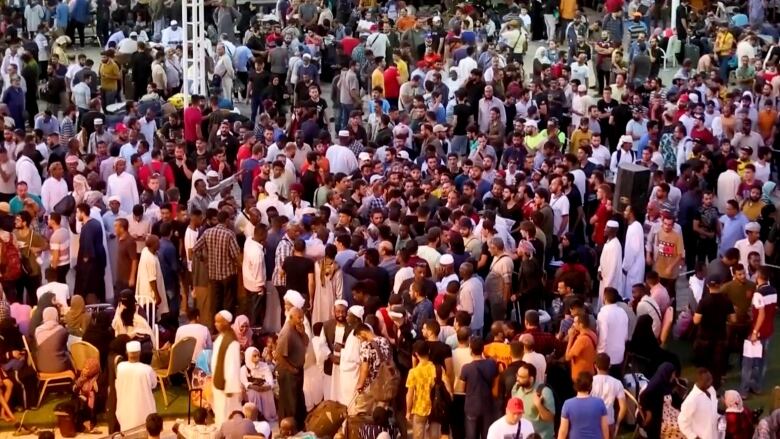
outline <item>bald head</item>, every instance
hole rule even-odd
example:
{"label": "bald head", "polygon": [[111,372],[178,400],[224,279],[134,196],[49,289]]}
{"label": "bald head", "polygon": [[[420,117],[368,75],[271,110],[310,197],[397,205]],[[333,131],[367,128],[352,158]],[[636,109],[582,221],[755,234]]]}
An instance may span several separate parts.
{"label": "bald head", "polygon": [[145,243],[147,248],[153,253],[156,253],[159,248],[159,239],[156,235],[150,234],[146,239]]}

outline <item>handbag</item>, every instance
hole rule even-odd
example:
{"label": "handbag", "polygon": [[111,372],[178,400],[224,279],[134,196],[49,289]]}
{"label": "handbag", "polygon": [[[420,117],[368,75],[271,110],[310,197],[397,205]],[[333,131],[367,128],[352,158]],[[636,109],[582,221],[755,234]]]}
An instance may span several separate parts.
{"label": "handbag", "polygon": [[75,199],[72,194],[73,193],[69,193],[53,206],[52,211],[57,213],[65,217],[69,217],[74,213],[76,204]]}
{"label": "handbag", "polygon": [[31,246],[34,233],[31,229],[30,231],[30,238],[26,250],[25,256],[21,258],[21,266],[23,274],[28,276],[33,275],[35,271],[32,258],[35,255],[33,255]]}

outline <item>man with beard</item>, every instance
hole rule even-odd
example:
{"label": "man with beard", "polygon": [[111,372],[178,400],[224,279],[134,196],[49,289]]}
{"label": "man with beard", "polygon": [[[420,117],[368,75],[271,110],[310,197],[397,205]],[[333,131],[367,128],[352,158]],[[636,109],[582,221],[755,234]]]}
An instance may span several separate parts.
{"label": "man with beard", "polygon": [[347,316],[348,303],[344,300],[338,300],[334,302],[333,312],[334,318],[324,322],[323,327],[324,338],[331,353],[329,355],[324,364],[325,381],[325,400],[340,401],[340,364],[341,352],[344,347],[350,329],[347,323]]}

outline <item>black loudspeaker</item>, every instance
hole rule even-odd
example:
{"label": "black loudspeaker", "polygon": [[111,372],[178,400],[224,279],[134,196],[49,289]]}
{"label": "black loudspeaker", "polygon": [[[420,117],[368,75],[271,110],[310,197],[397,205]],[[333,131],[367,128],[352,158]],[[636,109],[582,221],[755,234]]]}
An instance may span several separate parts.
{"label": "black loudspeaker", "polygon": [[613,202],[613,212],[622,213],[627,205],[631,205],[637,219],[640,223],[644,221],[646,209],[652,189],[650,185],[651,181],[651,170],[643,166],[626,163],[619,164],[617,176],[615,182],[615,188]]}

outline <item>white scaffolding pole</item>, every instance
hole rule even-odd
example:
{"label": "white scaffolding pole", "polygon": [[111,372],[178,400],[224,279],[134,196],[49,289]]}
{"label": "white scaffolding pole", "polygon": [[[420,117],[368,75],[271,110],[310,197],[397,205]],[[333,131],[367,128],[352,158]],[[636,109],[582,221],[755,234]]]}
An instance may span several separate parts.
{"label": "white scaffolding pole", "polygon": [[191,93],[203,96],[207,95],[206,76],[206,41],[204,0],[182,0],[183,38],[184,46],[182,63],[183,77],[183,89],[184,105],[188,106]]}

